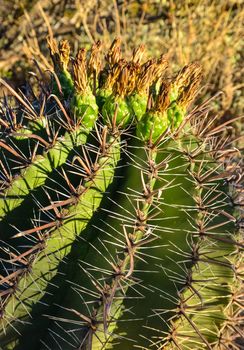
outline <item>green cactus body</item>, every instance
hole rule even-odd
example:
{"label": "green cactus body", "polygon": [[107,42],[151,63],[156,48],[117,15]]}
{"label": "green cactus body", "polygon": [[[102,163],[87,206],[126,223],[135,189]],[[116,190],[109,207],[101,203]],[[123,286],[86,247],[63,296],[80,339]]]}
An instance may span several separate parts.
{"label": "green cactus body", "polygon": [[[44,294],[49,281],[56,275],[58,267],[63,258],[69,253],[73,243],[78,235],[81,235],[94,212],[98,207],[105,191],[113,179],[113,173],[120,156],[120,143],[119,138],[115,138],[110,135],[107,145],[107,154],[100,156],[97,162],[97,169],[92,179],[88,180],[83,183],[83,191],[79,198],[77,203],[65,209],[64,218],[59,226],[53,230],[47,231],[44,235],[46,240],[44,249],[39,252],[35,258],[31,274],[28,274],[28,271],[22,271],[23,275],[18,283],[18,290],[13,294],[12,298],[8,303],[4,311],[7,317],[5,327],[2,323],[3,328],[7,327],[9,317],[17,320],[14,326],[18,327],[18,322],[26,319],[31,312],[33,306]],[[8,341],[11,350],[12,343],[16,345],[16,341]],[[33,280],[32,274],[35,274],[35,280]]]}
{"label": "green cactus body", "polygon": [[[74,320],[74,314],[68,310],[75,310],[87,317],[91,316],[87,313],[87,307],[92,299],[93,293],[98,295],[98,299],[100,299],[99,289],[94,288],[93,282],[96,284],[96,277],[92,280],[89,272],[86,274],[86,268],[93,265],[96,276],[96,268],[100,266],[102,271],[109,273],[109,260],[104,256],[105,250],[111,256],[117,257],[115,252],[116,248],[115,244],[120,242],[120,237],[124,234],[119,232],[121,226],[118,222],[118,218],[114,220],[114,215],[119,216],[132,209],[130,201],[126,200],[125,194],[117,194],[111,215],[106,217],[106,225],[97,219],[97,227],[89,227],[84,233],[84,240],[78,243],[79,251],[77,255],[78,261],[72,261],[72,266],[75,272],[71,282],[67,282],[63,289],[67,291],[63,296],[62,305],[65,308],[58,308],[56,315],[51,315],[55,320],[70,319]],[[91,350],[98,350],[102,348],[106,342],[106,337],[114,331],[117,327],[117,322],[108,322],[107,336],[103,328],[106,322],[104,318],[105,306],[102,302],[97,301],[90,304],[94,306],[94,328],[98,328],[95,336],[86,321],[83,328],[79,331],[84,334],[84,343],[81,341],[85,348],[91,346]],[[70,329],[71,323],[64,324],[61,320],[62,330],[53,321],[49,325],[50,333],[58,335],[52,339],[48,336],[44,336],[43,343],[49,343],[55,350],[57,346],[65,349],[70,349],[74,346],[81,346],[78,342],[70,337],[68,340],[69,344],[62,340],[64,334]],[[132,186],[136,190],[140,189],[137,179],[140,177],[140,169],[136,168],[133,164],[125,169],[125,181],[120,191],[128,191],[128,187]],[[116,294],[115,299],[111,304],[111,313],[113,320],[118,320],[123,313],[123,292],[115,290]],[[131,150],[134,160],[143,164],[147,161],[147,154],[142,147],[143,143],[135,139],[132,143]],[[124,271],[120,273],[128,272],[129,259],[127,255],[124,262]],[[148,213],[149,207],[146,203],[143,207],[144,214]],[[136,231],[138,241],[142,236],[142,232]],[[85,290],[79,290],[79,284],[81,280]],[[113,348],[109,340],[105,348]],[[108,277],[104,282],[108,284],[112,280]],[[98,288],[101,287],[103,283],[98,282]],[[122,291],[126,291],[126,285]],[[154,153],[151,158],[155,158]],[[122,259],[123,254],[119,255]],[[116,263],[116,257],[113,263]],[[152,180],[153,184],[156,181]],[[91,290],[92,294],[88,292]],[[101,294],[101,300],[103,299]]]}
{"label": "green cactus body", "polygon": [[[178,292],[176,306],[174,310],[175,314],[172,320],[171,327],[168,337],[163,338],[162,347],[166,349],[176,349],[176,344],[183,349],[193,348],[198,350],[203,349],[215,349],[218,345],[221,332],[220,331],[227,320],[226,309],[231,301],[232,297],[232,285],[235,284],[236,276],[236,272],[234,268],[232,256],[237,249],[238,236],[235,226],[235,217],[233,216],[233,210],[229,204],[227,195],[228,189],[222,185],[218,178],[222,178],[222,171],[221,167],[217,170],[208,174],[210,175],[205,178],[203,184],[196,182],[196,174],[205,174],[209,171],[211,159],[205,156],[205,166],[201,165],[196,165],[190,171],[193,183],[195,182],[194,197],[196,212],[194,222],[192,219],[192,240],[190,244],[191,249],[188,256],[191,263],[187,274],[185,278],[183,288]],[[222,209],[218,210],[221,205]],[[188,333],[188,337],[184,336]]]}
{"label": "green cactus body", "polygon": [[[88,253],[81,261],[81,265],[89,265],[94,248],[100,251],[101,253],[94,263],[95,267],[103,266],[104,271],[109,271],[109,266],[108,261],[104,261],[103,254],[104,244],[106,249],[109,249],[110,255],[117,264],[115,269],[111,271],[111,276],[107,276],[104,282],[100,300],[95,305],[95,321],[96,330],[92,335],[91,350],[108,349],[120,348],[116,335],[118,330],[125,337],[122,348],[130,348],[134,342],[135,346],[138,337],[134,331],[129,335],[133,334],[133,341],[127,343],[127,336],[128,324],[120,330],[120,320],[122,321],[127,311],[125,307],[128,290],[135,284],[130,279],[136,266],[133,255],[137,252],[136,246],[145,243],[149,239],[147,217],[150,216],[150,209],[153,204],[153,195],[151,199],[145,194],[143,199],[144,185],[144,181],[149,192],[153,191],[156,181],[151,171],[146,175],[143,170],[152,163],[156,164],[157,154],[157,149],[147,149],[146,144],[136,139],[131,145],[131,151],[133,155],[133,159],[126,172],[127,176],[122,190],[124,194],[118,195],[116,202],[117,204],[111,219],[107,216],[106,223],[99,231],[98,240],[93,242],[92,247]],[[128,213],[135,214],[135,225],[125,219],[124,215],[128,215]],[[141,191],[142,197],[128,200],[132,188],[138,195]],[[113,238],[115,227],[120,233],[120,237]],[[124,248],[119,254],[116,251],[118,243],[122,248],[124,243]],[[88,274],[88,279],[84,276],[82,277],[87,279],[87,283],[91,283],[92,279]],[[120,239],[124,235],[125,243]],[[144,177],[143,181],[139,182],[138,179]],[[145,314],[137,314],[139,318]],[[86,301],[90,300],[91,295],[89,295]],[[77,297],[76,308],[78,305],[78,294]],[[96,273],[92,276],[97,278]],[[137,168],[140,162],[141,167]],[[105,244],[109,239],[109,244]]]}
{"label": "green cactus body", "polygon": [[45,116],[41,116],[33,120],[29,121],[27,127],[30,131],[34,134],[38,132],[43,130],[47,125],[47,118]]}
{"label": "green cactus body", "polygon": [[31,135],[34,135],[41,136],[47,124],[47,121],[45,117],[41,117],[34,120],[29,121],[27,125],[25,126],[20,127],[18,130],[10,132],[11,133],[5,132],[2,133],[1,137],[5,142],[5,143],[10,145],[10,146],[14,145],[18,150],[19,148],[22,152],[26,149],[25,148],[29,148],[29,144],[28,147],[26,146],[27,142],[31,137]]}
{"label": "green cactus body", "polygon": [[13,180],[20,172],[19,167],[26,168],[31,163],[33,149],[37,155],[43,153],[43,147],[42,142],[38,143],[38,139],[46,143],[48,142],[44,139],[46,135],[45,136],[46,119],[43,117],[31,121],[25,126],[20,127],[14,131],[8,132],[1,133],[0,158],[1,169],[4,169],[5,177],[7,172],[8,173],[6,181],[2,183],[1,188],[3,194],[4,190],[10,186]]}
{"label": "green cactus body", "polygon": [[[20,205],[29,192],[44,184],[49,174],[56,168],[65,163],[69,154],[75,146],[85,144],[89,133],[93,127],[97,117],[98,112],[98,108],[95,101],[95,97],[91,95],[86,96],[74,95],[72,105],[74,109],[75,117],[78,121],[82,119],[82,126],[72,132],[68,132],[49,149],[42,155],[37,155],[33,162],[28,167],[24,169],[18,177],[13,181],[11,185],[4,194],[4,198],[1,199],[0,204],[0,218],[2,218],[9,212]],[[45,125],[43,121],[33,124],[35,127],[40,128]]]}
{"label": "green cactus body", "polygon": [[[147,301],[139,302],[134,309],[136,316],[145,319],[145,315],[150,313],[151,307],[153,318],[147,320],[148,334],[146,330],[141,333],[142,324],[135,325],[128,329],[118,322],[118,328],[117,333],[122,334],[127,331],[127,337],[135,340],[134,334],[141,334],[145,337],[144,341],[138,337],[139,346],[148,347],[153,336],[150,329],[157,329],[156,337],[161,330],[162,334],[169,332],[169,349],[177,349],[178,344],[183,349],[195,349],[212,348],[213,344],[218,341],[219,334],[215,329],[220,329],[225,319],[224,310],[230,300],[230,288],[235,278],[230,263],[221,256],[230,257],[235,248],[231,243],[232,237],[228,243],[229,230],[233,232],[234,226],[227,218],[215,212],[214,204],[205,220],[210,222],[206,226],[213,226],[211,238],[201,238],[200,230],[195,232],[193,227],[199,223],[198,204],[192,200],[192,196],[197,199],[199,193],[198,184],[192,184],[195,177],[187,176],[185,170],[192,171],[187,159],[184,167],[177,169],[177,173],[183,173],[179,179],[174,175],[172,176],[178,184],[175,191],[166,188],[162,192],[163,204],[159,205],[162,211],[162,216],[178,218],[166,222],[172,231],[169,235],[165,234],[160,234],[160,230],[156,228],[155,234],[161,238],[163,244],[167,242],[170,247],[164,253],[160,249],[152,250],[153,256],[163,261],[159,264],[166,274],[166,279],[156,268],[156,272],[143,277],[143,272],[135,275],[143,279],[143,286],[152,286],[150,292],[141,291]],[[213,188],[216,184],[214,180],[204,194],[210,203],[221,194],[218,199],[231,216],[231,209],[228,204],[228,200],[219,187]],[[171,309],[178,319],[169,331],[163,321],[167,322],[171,314]],[[199,156],[198,161],[204,160],[205,164],[200,170],[201,174],[208,171],[208,163],[212,161],[206,157],[203,152],[203,157]],[[153,289],[161,295],[161,305],[154,300],[150,303]],[[149,258],[146,265],[138,261],[137,270],[142,271],[154,261]],[[180,148],[181,158],[184,165],[183,150],[188,151],[187,143],[181,142]],[[199,242],[200,249],[195,257],[194,267],[190,269],[193,254]],[[179,206],[189,214],[189,225],[177,206]],[[125,301],[124,310],[128,310],[133,303]],[[218,242],[218,238],[227,238],[227,243]],[[160,227],[164,227],[165,222],[156,222]],[[188,272],[182,260],[188,262]],[[130,291],[128,297],[132,297],[134,292]],[[177,156],[176,150],[171,149],[175,156]],[[162,348],[166,348],[167,339]],[[192,240],[192,245],[186,243]],[[215,251],[218,244],[219,251]],[[179,257],[175,257],[178,251]],[[181,194],[182,199],[178,200]],[[174,148],[179,148],[176,144]],[[213,219],[216,214],[217,218]],[[210,231],[206,228],[206,232]]]}
{"label": "green cactus body", "polygon": [[134,113],[138,121],[141,120],[142,116],[146,113],[147,104],[148,100],[148,96],[149,95],[145,94],[136,93],[129,96],[129,102]]}

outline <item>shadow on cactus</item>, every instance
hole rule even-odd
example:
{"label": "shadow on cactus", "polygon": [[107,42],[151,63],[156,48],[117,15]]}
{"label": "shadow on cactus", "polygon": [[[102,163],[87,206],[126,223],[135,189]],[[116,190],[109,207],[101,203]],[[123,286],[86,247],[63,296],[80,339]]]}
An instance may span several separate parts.
{"label": "shadow on cactus", "polygon": [[145,60],[145,46],[136,47],[129,60],[124,59],[120,47],[120,39],[115,39],[108,52],[104,54],[101,42],[94,43],[88,53],[83,47],[70,64],[70,46],[67,41],[56,42],[50,37],[48,42],[54,67],[51,81],[40,84],[40,94],[29,99],[13,90],[1,80],[15,97],[15,106],[5,98],[1,103],[1,197],[0,201],[1,231],[1,314],[0,350],[69,349],[91,350],[110,349],[241,349],[242,278],[241,269],[243,245],[240,226],[241,194],[241,166],[238,162],[238,150],[231,148],[229,141],[221,136],[228,123],[215,128],[206,102],[188,113],[188,108],[198,91],[201,80],[201,67],[196,63],[187,65],[173,77],[167,76],[168,56]]}

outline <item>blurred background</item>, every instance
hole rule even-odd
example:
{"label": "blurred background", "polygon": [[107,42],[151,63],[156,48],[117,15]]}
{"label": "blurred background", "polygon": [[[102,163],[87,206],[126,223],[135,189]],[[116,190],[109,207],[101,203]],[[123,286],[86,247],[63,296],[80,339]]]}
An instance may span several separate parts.
{"label": "blurred background", "polygon": [[[33,58],[42,70],[51,69],[51,63],[46,42],[47,34],[52,35],[57,39],[69,39],[75,54],[79,46],[89,47],[92,42],[101,39],[106,49],[115,37],[120,36],[123,40],[124,54],[128,56],[132,48],[141,43],[146,44],[148,56],[156,56],[162,53],[168,53],[171,62],[170,67],[172,75],[184,65],[192,61],[199,61],[204,67],[204,80],[202,90],[200,94],[204,100],[213,96],[218,95],[212,102],[212,109],[222,117],[221,122],[243,115],[243,99],[244,85],[242,78],[244,71],[243,61],[244,55],[243,39],[244,35],[244,4],[242,0],[126,0],[11,0],[0,0],[0,75],[16,88],[21,88],[30,77],[30,71],[38,70]],[[244,122],[239,120],[235,124],[235,136],[239,138]],[[3,95],[3,87],[0,87],[0,94]]]}

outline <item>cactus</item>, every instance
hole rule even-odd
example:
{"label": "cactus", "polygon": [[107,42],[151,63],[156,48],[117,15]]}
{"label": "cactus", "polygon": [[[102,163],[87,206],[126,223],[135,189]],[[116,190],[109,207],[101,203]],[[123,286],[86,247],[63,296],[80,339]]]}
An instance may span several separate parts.
{"label": "cactus", "polygon": [[[102,44],[98,40],[87,54],[85,48],[79,49],[70,71],[69,44],[63,40],[58,46],[53,39],[48,39],[50,51],[54,64],[53,80],[47,96],[40,95],[40,100],[28,103],[15,93],[18,104],[16,114],[5,100],[1,112],[1,166],[2,190],[0,213],[1,219],[0,350],[57,349],[67,350],[134,349],[209,349],[216,350],[241,348],[243,243],[241,233],[241,167],[238,163],[237,151],[223,135],[226,124],[214,128],[206,101],[188,113],[189,106],[198,92],[202,76],[201,67],[196,63],[187,64],[173,79],[167,76],[168,56],[144,60],[145,49],[142,45],[134,49],[130,61],[123,58],[119,39],[115,39],[105,57],[105,65],[101,59]],[[31,121],[26,115],[32,114]]]}

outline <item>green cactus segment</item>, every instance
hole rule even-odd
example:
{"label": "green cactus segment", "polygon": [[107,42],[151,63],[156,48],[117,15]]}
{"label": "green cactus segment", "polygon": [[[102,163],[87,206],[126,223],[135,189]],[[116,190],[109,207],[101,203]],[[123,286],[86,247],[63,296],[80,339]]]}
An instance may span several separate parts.
{"label": "green cactus segment", "polygon": [[[96,311],[96,322],[97,328],[92,340],[92,350],[98,350],[102,348],[107,349],[114,348],[113,342],[115,342],[118,324],[126,311],[124,302],[127,297],[128,290],[133,284],[132,277],[136,268],[136,254],[140,249],[140,245],[145,246],[147,241],[152,239],[148,230],[148,218],[151,209],[154,204],[157,192],[153,193],[154,187],[156,183],[154,168],[149,165],[153,163],[156,167],[157,149],[150,149],[145,152],[141,151],[142,144],[140,143],[135,146],[138,147],[136,157],[141,157],[144,152],[144,156],[142,158],[148,166],[149,170],[147,176],[139,171],[134,169],[128,172],[132,177],[136,177],[140,176],[144,178],[141,184],[140,189],[142,196],[137,202],[137,210],[136,215],[137,221],[134,227],[125,224],[122,226],[125,237],[125,248],[124,253],[112,255],[116,252],[110,248],[110,252],[117,264],[114,273],[116,275],[106,280],[106,284],[101,294],[103,298],[102,302],[98,304]],[[135,180],[127,181],[127,191]],[[123,203],[125,209],[128,205]],[[111,241],[110,244],[116,243]],[[147,190],[145,194],[145,186]],[[122,205],[122,201],[118,204]],[[133,340],[136,340],[136,335]]]}
{"label": "green cactus segment", "polygon": [[33,120],[29,121],[27,126],[28,130],[34,134],[37,132],[42,131],[47,126],[48,120],[45,116],[41,116]]}
{"label": "green cactus segment", "polygon": [[[130,289],[123,306],[124,312],[116,326],[109,334],[114,331],[114,339],[112,343],[116,349],[122,349],[127,344],[124,340],[120,346],[115,347],[117,341],[116,334],[123,334],[124,337],[138,341],[138,347],[147,348],[151,345],[151,340],[159,336],[161,328],[162,336],[167,331],[165,326],[175,321],[171,330],[162,346],[163,349],[213,349],[214,344],[218,343],[220,330],[226,320],[224,311],[231,300],[231,287],[237,277],[229,260],[236,249],[235,244],[235,235],[228,232],[235,232],[234,222],[230,222],[232,209],[229,205],[225,192],[227,188],[221,188],[216,179],[218,176],[222,177],[220,168],[207,178],[206,174],[213,165],[213,160],[206,156],[203,148],[196,160],[198,164],[196,174],[205,177],[203,194],[199,190],[199,184],[194,181],[196,177],[188,176],[184,169],[177,168],[177,173],[184,171],[185,175],[180,178],[175,196],[172,189],[163,189],[161,195],[164,203],[156,205],[161,209],[161,216],[168,218],[168,221],[157,221],[158,228],[154,229],[154,233],[164,242],[169,243],[169,248],[151,250],[151,255],[163,259],[154,265],[159,266],[166,274],[166,280],[157,268],[153,267],[151,274],[142,273],[153,263],[148,255],[138,255],[146,260],[148,264],[142,263],[140,259],[135,262],[135,270],[142,271],[134,274],[134,279],[141,281],[142,287],[150,289],[149,293],[142,289],[138,290],[144,295],[144,300],[134,303],[129,300],[136,294]],[[141,330],[143,326],[139,320],[134,323],[128,320],[134,316],[125,316],[126,310],[132,310],[138,319],[155,314],[150,318],[145,318],[144,323],[145,329]],[[190,151],[192,145],[182,139],[178,146],[174,146],[182,152],[181,159],[184,160],[183,154]],[[177,202],[181,192],[180,188],[183,189],[184,204],[177,210]],[[170,236],[159,231],[167,225],[171,230]],[[183,209],[188,213],[189,225],[179,211]],[[191,170],[189,159],[184,159],[185,167],[191,175]],[[216,210],[216,199],[222,206],[223,214]],[[115,307],[117,313],[119,302],[115,297]],[[172,149],[172,158],[176,157],[177,153]],[[111,322],[114,328],[113,313],[111,313]],[[179,218],[170,220],[170,214]],[[154,300],[153,291],[156,293],[155,297],[162,301]],[[149,330],[159,330],[153,335]],[[137,338],[136,334],[140,334],[144,339]],[[159,178],[163,179],[169,170]],[[204,208],[204,212],[199,211],[199,207]],[[150,254],[150,248],[145,252]],[[151,304],[151,314],[148,309]],[[140,252],[140,245],[136,255]],[[192,196],[197,202],[192,201]],[[126,321],[131,326],[126,326]],[[123,298],[120,294],[117,298]],[[202,196],[203,202],[199,201]],[[171,148],[170,143],[167,148]],[[173,165],[169,163],[169,168]],[[161,243],[156,241],[156,245]],[[197,145],[196,149],[200,150]]]}
{"label": "green cactus segment", "polygon": [[57,167],[65,163],[70,152],[74,147],[85,143],[87,138],[88,133],[82,128],[81,130],[70,133],[66,133],[65,136],[55,143],[54,147],[46,151],[45,155],[38,155],[30,166],[24,169],[16,179],[14,179],[9,188],[7,188],[4,194],[4,198],[0,198],[0,218],[2,218],[9,212],[20,205],[23,201],[26,195],[28,194],[34,189],[44,184],[49,174]]}
{"label": "green cactus segment", "polygon": [[[223,345],[229,348],[233,347],[233,338],[236,339],[236,344],[238,341],[242,341],[242,335],[241,331],[243,327],[243,320],[242,316],[243,312],[243,308],[239,308],[242,302],[243,294],[243,289],[242,276],[244,256],[244,250],[239,248],[243,246],[243,233],[241,229],[238,231],[239,226],[238,223],[242,218],[242,214],[240,210],[239,211],[237,205],[233,213],[237,224],[235,238],[238,245],[236,247],[229,257],[228,261],[232,266],[235,272],[233,281],[230,285],[230,292],[231,296],[228,304],[223,310],[225,318],[224,324],[222,324],[221,330],[219,333],[219,344]],[[231,180],[229,184],[229,189],[228,193],[231,198],[235,197],[236,203],[241,203],[242,194],[235,187],[235,180]],[[230,328],[230,324],[235,326]]]}
{"label": "green cactus segment", "polygon": [[[216,252],[215,242],[207,239],[202,246],[199,244],[199,253],[203,260],[198,262],[197,267],[194,266],[191,272],[191,276],[192,281],[190,287],[185,290],[179,295],[180,299],[175,312],[175,316],[172,321],[174,321],[169,338],[173,333],[173,337],[179,345],[183,349],[189,349],[190,346],[196,350],[205,349],[212,349],[214,344],[218,343],[219,337],[219,333],[217,330],[222,328],[223,324],[227,321],[224,310],[230,302],[232,296],[231,287],[234,282],[234,275],[228,260],[219,256],[222,254],[226,257],[231,255],[233,251],[233,247],[228,248],[226,245],[218,244],[218,252]],[[171,344],[164,347],[166,349],[178,349]],[[188,339],[185,338],[184,334],[188,334]]]}
{"label": "green cactus segment", "polygon": [[19,140],[23,140],[27,138],[32,134],[37,131],[41,129],[40,128],[38,124],[37,129],[35,128],[36,126],[36,124],[33,124],[34,128],[31,128],[31,130],[28,124],[28,128],[24,127],[18,130],[19,131],[12,134],[14,138],[14,139]]}
{"label": "green cactus segment", "polygon": [[37,136],[41,136],[47,124],[47,120],[45,117],[41,117],[34,120],[29,121],[27,126],[23,126],[14,131],[13,130],[10,134],[6,133],[2,133],[1,135],[1,139],[7,144],[11,146],[13,146],[23,152],[24,152],[25,148],[29,149],[30,145],[27,141],[31,139],[32,135]]}
{"label": "green cactus segment", "polygon": [[[45,246],[43,250],[38,253],[33,262],[31,269],[31,274],[23,271],[22,277],[18,283],[18,288],[6,305],[4,312],[6,317],[2,321],[2,330],[8,328],[8,322],[16,320],[16,326],[14,323],[11,327],[18,327],[19,322],[26,320],[31,312],[33,304],[37,303],[44,294],[49,281],[56,275],[58,267],[63,258],[68,254],[77,236],[81,235],[89,221],[98,207],[108,186],[112,181],[115,168],[120,156],[120,142],[119,137],[110,136],[106,144],[106,152],[99,157],[96,164],[96,169],[91,179],[88,178],[82,185],[83,190],[76,204],[69,207],[65,210],[64,218],[58,227],[44,232],[43,237],[45,241]],[[3,341],[3,345],[11,344],[12,340],[7,342]]]}
{"label": "green cactus segment", "polygon": [[[125,280],[120,281],[122,288],[117,284],[117,292],[114,297],[113,304],[110,309],[109,326],[107,334],[98,332],[97,337],[104,340],[104,349],[112,348],[121,349],[135,345],[144,347],[147,342],[141,340],[142,336],[150,338],[151,331],[143,328],[146,323],[153,328],[157,327],[158,322],[151,322],[146,318],[154,312],[149,307],[159,307],[166,304],[159,299],[154,299],[151,286],[162,289],[162,282],[166,292],[170,295],[174,293],[171,281],[162,281],[162,274],[156,266],[161,264],[169,253],[164,245],[169,238],[174,243],[180,245],[182,249],[186,249],[185,235],[186,223],[181,223],[182,218],[179,214],[179,210],[169,210],[166,205],[181,206],[190,206],[192,202],[190,185],[184,175],[188,166],[176,144],[168,139],[167,143],[160,143],[157,149],[144,153],[144,157],[138,154],[140,158],[145,160],[143,180],[136,192],[142,194],[135,200],[134,205],[137,209],[135,216],[137,220],[134,227],[125,223],[123,229],[127,231],[127,237],[125,241],[125,247],[124,260],[119,260],[124,269]],[[116,334],[122,334],[126,339],[116,347],[119,341]],[[132,306],[131,298],[138,299],[131,310],[132,314],[128,312]],[[99,349],[99,342],[94,336],[95,349]],[[183,195],[184,191],[180,189],[181,185],[190,195]],[[151,215],[156,217],[155,223],[150,219]],[[134,311],[137,319],[133,323],[133,315]],[[165,203],[163,210],[160,196]],[[177,232],[179,224],[182,230]],[[162,171],[159,177],[158,168]],[[173,195],[178,192],[178,196]],[[182,198],[178,198],[181,193]]]}
{"label": "green cactus segment", "polygon": [[[0,218],[2,218],[9,212],[20,205],[28,193],[34,189],[44,184],[51,171],[65,163],[69,154],[74,147],[85,143],[89,132],[91,131],[98,116],[98,108],[96,104],[95,98],[92,94],[87,82],[85,50],[81,49],[78,53],[74,65],[74,70],[76,90],[71,102],[71,109],[74,114],[74,118],[78,123],[81,122],[81,126],[74,132],[67,132],[62,139],[56,142],[54,146],[47,151],[44,155],[38,155],[35,159],[13,182],[6,192],[0,203]],[[65,67],[67,67],[69,55],[66,53],[67,48],[64,42],[61,47],[65,53],[63,60],[65,63]],[[63,56],[61,55],[59,59],[61,60]]]}

